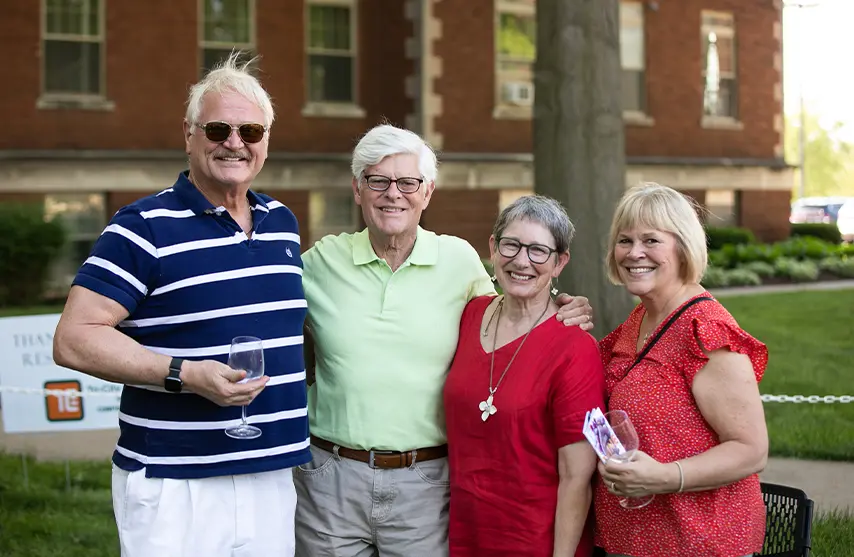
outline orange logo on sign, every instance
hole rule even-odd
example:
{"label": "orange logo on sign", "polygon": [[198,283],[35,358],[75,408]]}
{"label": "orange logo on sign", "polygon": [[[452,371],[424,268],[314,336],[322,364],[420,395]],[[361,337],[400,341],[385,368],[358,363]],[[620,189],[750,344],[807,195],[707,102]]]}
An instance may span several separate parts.
{"label": "orange logo on sign", "polygon": [[[83,405],[82,398],[76,396],[51,394],[45,397],[47,419],[52,422],[57,421],[78,421],[83,419]],[[68,380],[66,381],[49,381],[44,383],[44,389],[49,390],[70,390],[81,391],[81,386],[80,381]]]}

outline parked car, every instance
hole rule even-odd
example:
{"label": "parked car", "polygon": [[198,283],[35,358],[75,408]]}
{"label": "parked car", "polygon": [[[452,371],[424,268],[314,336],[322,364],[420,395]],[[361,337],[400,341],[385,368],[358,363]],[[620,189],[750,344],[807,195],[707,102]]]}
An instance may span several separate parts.
{"label": "parked car", "polygon": [[838,211],[837,216],[837,225],[844,241],[849,242],[854,242],[854,199],[851,199],[844,204]]}
{"label": "parked car", "polygon": [[799,199],[792,203],[789,222],[792,223],[836,223],[839,210],[848,202],[854,201],[854,197],[808,197]]}

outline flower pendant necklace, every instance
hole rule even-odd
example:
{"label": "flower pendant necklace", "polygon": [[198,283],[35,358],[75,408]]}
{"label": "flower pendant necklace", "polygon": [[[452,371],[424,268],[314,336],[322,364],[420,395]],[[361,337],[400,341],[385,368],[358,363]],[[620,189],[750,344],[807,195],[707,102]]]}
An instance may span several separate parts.
{"label": "flower pendant necklace", "polygon": [[[531,332],[544,316],[549,307],[550,302],[547,303],[543,311],[537,320],[535,320],[517,348],[495,386],[493,388],[493,376],[495,355],[497,344],[497,337],[504,300],[503,296],[498,302],[498,306],[493,316],[497,315],[490,365],[489,386],[489,392],[488,396],[485,400],[480,402],[478,407],[481,412],[481,419],[485,422],[488,418],[496,413],[498,409],[494,404],[494,396],[512,364]],[[487,331],[492,320],[492,316],[487,324]]]}

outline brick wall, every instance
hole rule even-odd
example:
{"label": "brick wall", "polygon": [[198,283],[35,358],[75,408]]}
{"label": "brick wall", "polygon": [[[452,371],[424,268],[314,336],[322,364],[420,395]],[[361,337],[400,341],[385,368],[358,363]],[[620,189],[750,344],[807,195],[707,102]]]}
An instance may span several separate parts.
{"label": "brick wall", "polygon": [[765,242],[773,242],[783,240],[789,237],[790,225],[787,218],[790,212],[791,193],[787,191],[739,191],[738,212],[738,225],[751,229],[759,240]]}
{"label": "brick wall", "polygon": [[[0,19],[0,43],[9,60],[8,85],[0,88],[0,105],[8,132],[0,136],[0,149],[184,149],[181,124],[189,86],[198,80],[200,63],[198,43],[198,0],[175,0],[171,2],[106,2],[106,36],[105,47],[106,98],[115,104],[114,110],[36,109],[41,87],[40,1],[11,2]],[[271,95],[278,114],[271,136],[270,149],[301,152],[339,152],[351,150],[359,136],[369,127],[383,119],[402,124],[413,105],[406,99],[403,76],[411,73],[411,62],[405,59],[404,38],[412,33],[411,24],[404,19],[403,3],[386,0],[363,0],[358,3],[358,26],[364,30],[376,29],[381,20],[380,32],[359,32],[357,67],[358,96],[367,115],[363,118],[310,118],[301,114],[305,101],[304,1],[257,0],[257,50],[261,56],[261,79]]]}
{"label": "brick wall", "polygon": [[[653,127],[626,126],[627,153],[631,156],[773,158],[779,135],[774,129],[774,118],[781,110],[781,101],[774,99],[774,87],[780,77],[773,63],[779,44],[773,33],[780,14],[771,0],[681,0],[657,2],[658,11],[645,9],[648,112],[655,122]],[[443,112],[437,119],[438,131],[443,134],[445,151],[478,152],[530,152],[532,124],[527,120],[497,120],[491,116],[495,105],[494,0],[443,0],[435,5],[436,14],[442,21],[442,38],[437,42],[436,51],[443,60],[443,73],[435,88],[442,98]],[[739,109],[744,130],[714,130],[701,128],[702,102],[700,16],[702,9],[734,12],[737,37],[737,67],[739,83]]]}
{"label": "brick wall", "polygon": [[422,215],[422,226],[438,234],[447,234],[460,237],[471,243],[482,257],[488,257],[489,251],[488,240],[499,211],[499,192],[495,190],[454,190],[437,188],[426,211]]}

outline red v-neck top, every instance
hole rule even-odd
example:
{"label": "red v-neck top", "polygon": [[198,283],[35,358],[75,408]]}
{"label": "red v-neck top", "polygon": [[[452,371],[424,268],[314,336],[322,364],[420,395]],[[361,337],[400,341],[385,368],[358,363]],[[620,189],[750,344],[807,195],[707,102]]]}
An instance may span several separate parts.
{"label": "red v-neck top", "polygon": [[[552,557],[558,489],[558,448],[584,440],[582,429],[585,413],[593,407],[604,408],[604,378],[598,347],[592,336],[576,327],[566,327],[552,317],[533,329],[512,364],[494,396],[495,414],[482,422],[479,405],[489,394],[490,354],[482,348],[480,335],[482,319],[492,297],[478,297],[469,302],[462,316],[458,346],[444,389],[451,481],[449,544],[451,557],[509,556]],[[498,379],[523,339],[519,338],[495,351],[494,382]],[[592,533],[589,523],[575,556],[590,556],[592,549]]]}
{"label": "red v-neck top", "polygon": [[[718,301],[701,301],[686,309],[654,346],[646,357],[627,374],[628,369],[636,358],[640,324],[646,311],[639,304],[625,322],[600,342],[610,410],[625,410],[630,417],[640,438],[640,448],[660,462],[668,463],[702,453],[719,444],[718,437],[700,413],[691,389],[694,378],[709,360],[705,352],[723,348],[747,355],[751,360],[757,382],[762,378],[769,357],[765,345],[746,333]],[[610,553],[647,557],[666,555],[701,555],[705,557],[732,557],[761,551],[765,529],[765,510],[757,474],[747,478],[713,490],[678,494],[656,495],[652,503],[642,509],[623,509],[598,477],[595,488],[596,542]]]}

